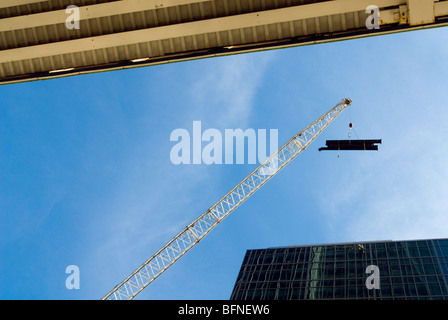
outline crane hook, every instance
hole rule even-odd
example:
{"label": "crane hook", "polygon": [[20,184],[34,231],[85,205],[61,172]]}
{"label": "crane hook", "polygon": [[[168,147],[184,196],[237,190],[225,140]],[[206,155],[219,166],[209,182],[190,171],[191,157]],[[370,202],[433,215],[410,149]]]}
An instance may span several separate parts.
{"label": "crane hook", "polygon": [[348,138],[350,139],[351,137],[351,133],[350,132],[353,127],[353,123],[351,121],[349,124]]}

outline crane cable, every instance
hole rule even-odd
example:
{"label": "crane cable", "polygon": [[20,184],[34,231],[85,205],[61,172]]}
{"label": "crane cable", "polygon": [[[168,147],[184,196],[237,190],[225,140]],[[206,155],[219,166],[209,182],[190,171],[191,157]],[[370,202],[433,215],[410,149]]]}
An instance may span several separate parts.
{"label": "crane cable", "polygon": [[[348,106],[349,114],[349,129],[347,134],[350,141],[351,137],[351,135],[350,131],[353,131],[357,139],[359,139],[359,137],[355,129],[354,130],[354,125],[352,121],[351,105]],[[367,155],[366,151],[365,142],[364,143],[364,159],[367,166],[368,164]],[[338,159],[339,157],[339,149],[338,151]]]}
{"label": "crane cable", "polygon": [[359,138],[354,128],[353,122],[352,119],[352,115],[350,106],[348,107],[349,111],[349,129],[347,134],[349,139],[351,139],[351,136],[350,131],[353,131],[354,132],[357,139],[359,139]]}

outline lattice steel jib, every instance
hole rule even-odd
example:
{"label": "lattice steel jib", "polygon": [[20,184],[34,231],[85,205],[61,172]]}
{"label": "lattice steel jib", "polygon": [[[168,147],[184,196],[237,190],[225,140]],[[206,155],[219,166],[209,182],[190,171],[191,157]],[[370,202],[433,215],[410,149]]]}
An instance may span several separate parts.
{"label": "lattice steel jib", "polygon": [[261,164],[222,198],[195,220],[188,225],[151,257],[106,295],[103,299],[119,300],[126,299],[132,299],[137,295],[193,247],[224,219],[277,173],[309,146],[314,139],[353,101],[349,99],[343,99],[338,104],[294,136]]}

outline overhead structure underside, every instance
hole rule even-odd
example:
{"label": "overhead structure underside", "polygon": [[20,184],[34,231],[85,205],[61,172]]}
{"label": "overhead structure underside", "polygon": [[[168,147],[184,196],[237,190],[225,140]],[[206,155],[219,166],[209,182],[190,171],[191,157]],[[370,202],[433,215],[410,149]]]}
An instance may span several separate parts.
{"label": "overhead structure underside", "polygon": [[[0,84],[19,82],[95,72],[143,66],[208,57],[342,40],[448,25],[448,0],[262,0],[47,0],[1,0],[0,5]],[[372,3],[380,9],[379,29],[368,29],[365,22],[371,13],[365,11]],[[72,5],[76,5],[79,13],[79,28],[74,28],[75,11],[65,10]],[[73,23],[67,28],[67,21]]]}

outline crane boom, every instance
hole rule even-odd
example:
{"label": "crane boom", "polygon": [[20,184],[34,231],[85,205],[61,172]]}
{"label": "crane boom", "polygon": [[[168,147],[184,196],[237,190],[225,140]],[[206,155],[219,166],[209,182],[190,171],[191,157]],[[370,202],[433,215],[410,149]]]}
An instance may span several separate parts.
{"label": "crane boom", "polygon": [[224,196],[195,220],[188,225],[152,256],[107,294],[102,299],[117,300],[132,299],[136,296],[172,265],[184,255],[220,223],[224,219],[279,171],[309,146],[314,139],[351,103],[351,99],[343,99],[335,106],[304,129],[295,135]]}

